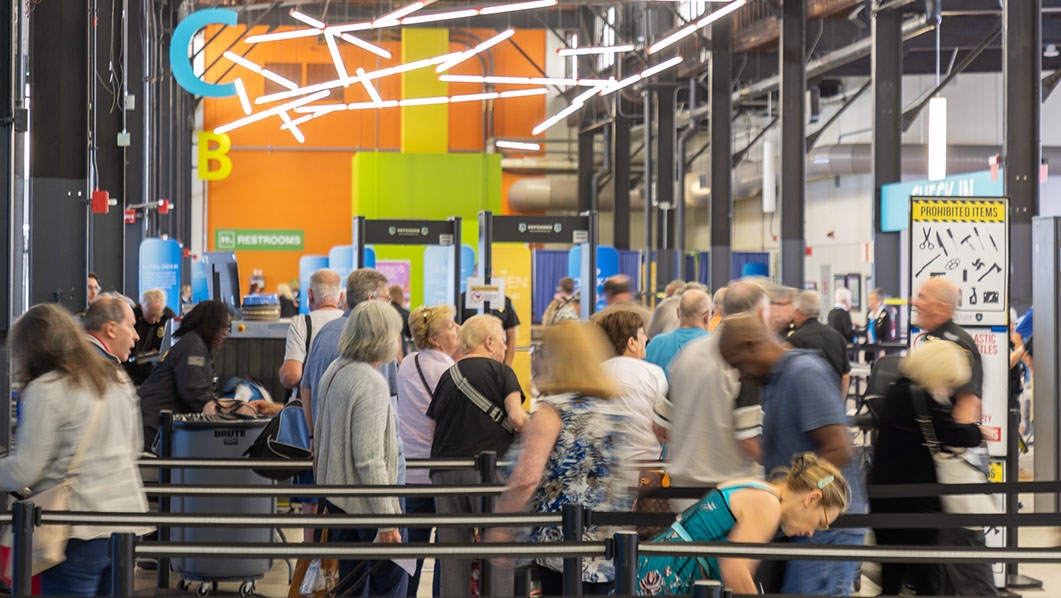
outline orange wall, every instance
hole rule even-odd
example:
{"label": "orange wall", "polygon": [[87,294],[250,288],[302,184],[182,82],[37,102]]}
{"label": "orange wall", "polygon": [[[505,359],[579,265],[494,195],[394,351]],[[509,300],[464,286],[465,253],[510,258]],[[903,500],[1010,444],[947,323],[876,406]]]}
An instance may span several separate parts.
{"label": "orange wall", "polygon": [[[228,153],[233,163],[232,174],[226,179],[207,183],[208,248],[213,250],[215,228],[304,229],[304,254],[325,254],[332,246],[350,244],[351,157],[357,150],[398,150],[401,117],[397,108],[379,110],[346,111],[330,114],[299,126],[307,140],[301,146],[289,132],[280,130],[280,117],[272,117],[230,132],[233,149]],[[230,50],[239,54],[260,65],[270,62],[332,65],[327,46],[311,38],[252,45],[237,42]],[[493,101],[495,137],[528,137],[533,126],[545,118],[544,95]],[[449,105],[449,147],[451,151],[483,151],[483,101]],[[298,252],[237,251],[244,280],[256,269],[263,270],[269,291],[277,284],[297,277]],[[339,44],[347,70],[352,74],[358,66],[370,71],[400,64],[400,42],[368,38],[392,53],[393,59],[385,60],[345,42]],[[221,57],[203,78],[209,82],[229,82],[241,76],[251,100],[264,94],[264,79]],[[508,41],[488,50],[494,64],[494,74],[536,76],[540,74]],[[238,97],[203,100],[204,129],[209,130],[244,116]],[[541,66],[545,59],[545,31],[518,31],[513,39]],[[227,28],[205,49],[206,63],[210,64],[244,32],[244,27]],[[319,102],[326,103],[370,101],[368,94],[360,85],[352,85]],[[400,99],[400,78],[395,76],[374,81],[383,99]],[[461,74],[482,74],[482,65],[475,57],[450,71]],[[450,94],[480,93],[482,84],[450,84]],[[507,191],[518,175],[505,175],[503,186],[503,211],[507,211]],[[485,39],[498,33],[492,30],[463,30]],[[450,41],[453,51],[467,50],[467,46]],[[249,34],[266,33],[265,27],[255,27]],[[206,29],[206,39],[213,37],[216,29]],[[255,104],[255,113],[265,108]]]}

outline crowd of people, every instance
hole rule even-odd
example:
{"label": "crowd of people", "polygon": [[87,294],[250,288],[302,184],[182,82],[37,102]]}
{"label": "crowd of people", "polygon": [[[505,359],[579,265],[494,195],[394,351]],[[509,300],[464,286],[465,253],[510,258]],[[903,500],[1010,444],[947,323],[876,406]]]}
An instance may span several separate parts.
{"label": "crowd of people", "polygon": [[[819,294],[781,287],[763,279],[739,279],[712,294],[703,284],[674,282],[653,314],[634,299],[629,278],[605,283],[606,307],[587,322],[578,322],[578,295],[569,279],[559,285],[536,358],[533,385],[539,395],[532,412],[511,364],[517,319],[510,303],[497,312],[467,313],[459,325],[452,306],[421,306],[402,314],[385,275],[364,267],[342,281],[335,271],[319,270],[309,279],[310,314],[292,319],[280,376],[285,386],[297,389],[311,433],[315,469],[295,483],[328,485],[477,484],[477,473],[467,470],[405,471],[406,459],[467,459],[491,450],[512,464],[495,511],[553,513],[572,503],[602,511],[630,511],[636,497],[640,463],[664,460],[674,485],[713,488],[700,500],[671,501],[679,520],[648,541],[782,542],[852,546],[864,544],[866,529],[829,528],[843,512],[939,512],[937,499],[867,500],[864,484],[936,480],[916,419],[915,396],[928,395],[938,438],[950,450],[975,454],[983,440],[979,431],[982,370],[975,343],[953,321],[958,291],[941,278],[927,282],[912,301],[915,322],[931,339],[904,357],[901,376],[882,401],[878,449],[872,470],[864,472],[850,437],[845,406],[850,364],[845,334],[822,322]],[[135,459],[157,432],[159,411],[197,412],[216,395],[212,360],[231,328],[229,310],[217,301],[201,301],[181,319],[174,345],[134,387],[139,371],[123,367],[171,313],[164,309],[165,297],[149,291],[135,308],[118,296],[95,295],[78,334],[75,321],[58,306],[37,305],[15,322],[9,341],[21,382],[23,413],[15,448],[0,461],[0,488],[38,493],[78,472],[73,510],[141,512],[148,508]],[[638,563],[639,594],[687,594],[696,579],[718,579],[739,594],[767,591],[804,595],[849,595],[859,574],[858,562],[794,560],[762,565],[753,559],[642,557]],[[66,562],[44,573],[46,594],[89,595],[107,585],[106,529],[74,527]],[[906,584],[921,595],[994,595],[987,565],[938,565],[884,566],[883,590],[895,594]],[[475,514],[483,509],[477,497],[443,494],[430,498],[330,497],[307,509],[352,514],[442,513]],[[416,596],[423,562],[410,571],[391,561],[373,562],[351,595]],[[562,541],[559,527],[526,529],[439,527],[438,542]],[[877,543],[983,547],[983,533],[961,530],[877,530]],[[475,564],[467,559],[439,558],[433,596],[467,596],[473,593]],[[328,529],[329,543],[428,542],[431,529]],[[585,558],[582,580],[585,594],[608,594],[616,577],[610,559]],[[562,562],[546,556],[529,562],[546,596],[563,595]],[[891,339],[891,320],[874,291],[864,333],[879,341]],[[502,566],[493,579],[496,595],[511,595],[513,571]],[[614,530],[593,524],[584,531],[587,542],[608,538]],[[858,334],[847,317],[828,315],[849,335]],[[405,338],[416,348],[399,362]],[[348,574],[359,563],[344,561],[339,572]],[[268,415],[277,408],[263,403],[258,409]]]}

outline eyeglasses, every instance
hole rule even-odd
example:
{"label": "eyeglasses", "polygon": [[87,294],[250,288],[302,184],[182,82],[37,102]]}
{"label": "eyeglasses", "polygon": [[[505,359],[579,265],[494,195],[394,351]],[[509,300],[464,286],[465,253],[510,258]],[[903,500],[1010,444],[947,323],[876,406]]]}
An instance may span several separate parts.
{"label": "eyeglasses", "polygon": [[823,517],[822,521],[816,529],[816,531],[826,531],[830,529],[829,519],[823,500],[820,505],[822,512]]}

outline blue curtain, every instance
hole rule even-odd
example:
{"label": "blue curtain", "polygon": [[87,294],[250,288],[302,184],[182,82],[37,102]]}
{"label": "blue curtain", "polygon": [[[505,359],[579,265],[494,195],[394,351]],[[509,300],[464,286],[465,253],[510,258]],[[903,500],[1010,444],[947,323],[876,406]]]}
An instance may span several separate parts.
{"label": "blue curtain", "polygon": [[533,254],[532,317],[533,323],[541,323],[545,311],[552,299],[561,278],[568,276],[568,250],[535,250]]}
{"label": "blue curtain", "polygon": [[636,250],[618,250],[619,258],[619,272],[628,275],[633,282],[635,289],[640,287],[640,273],[641,269],[640,256],[640,251]]}
{"label": "blue curtain", "polygon": [[[732,255],[732,272],[735,277],[740,277],[753,274],[758,275],[769,276],[769,270],[770,256],[768,252],[734,252]],[[744,272],[748,265],[748,273]]]}
{"label": "blue curtain", "polygon": [[[710,252],[702,252],[698,254],[699,259],[698,280],[701,284],[709,285],[710,277]],[[716,289],[712,289],[713,292]]]}

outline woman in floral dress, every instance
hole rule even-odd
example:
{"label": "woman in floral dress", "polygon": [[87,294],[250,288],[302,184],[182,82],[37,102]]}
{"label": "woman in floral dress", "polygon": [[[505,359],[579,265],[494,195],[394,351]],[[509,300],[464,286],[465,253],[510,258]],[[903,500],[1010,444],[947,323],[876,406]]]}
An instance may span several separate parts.
{"label": "woman in floral dress", "polygon": [[[508,486],[496,505],[496,512],[518,512],[551,513],[560,512],[565,504],[580,504],[589,509],[601,511],[629,511],[632,505],[636,471],[624,465],[628,448],[624,432],[628,424],[625,412],[613,399],[619,396],[619,391],[600,366],[607,354],[606,342],[593,324],[560,323],[547,329],[544,342],[548,363],[539,387],[544,392],[537,409],[523,433],[521,451],[508,481]],[[588,558],[583,560],[583,593],[587,595],[607,594],[611,590],[615,571],[610,559]],[[539,558],[533,564],[538,568],[544,596],[563,596],[562,558]],[[535,542],[561,542],[563,538],[559,526],[535,528],[519,539]],[[611,536],[615,530],[597,526],[588,526],[582,538],[586,541],[601,541]],[[485,534],[485,541],[500,542],[513,541],[516,535],[515,530],[492,528]]]}

